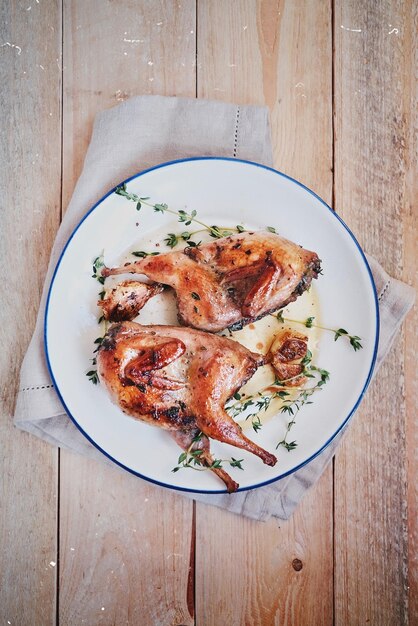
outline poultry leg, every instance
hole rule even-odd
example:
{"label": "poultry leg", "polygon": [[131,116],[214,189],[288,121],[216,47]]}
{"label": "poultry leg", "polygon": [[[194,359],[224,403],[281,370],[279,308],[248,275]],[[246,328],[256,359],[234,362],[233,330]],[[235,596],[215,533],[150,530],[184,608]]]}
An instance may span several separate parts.
{"label": "poultry leg", "polygon": [[[232,445],[248,451],[261,458],[264,463],[273,467],[277,461],[276,457],[247,438],[242,432],[241,428],[227,413],[224,409],[225,402],[230,397],[244,384],[246,380],[240,379],[237,388],[235,374],[235,366],[226,361],[221,351],[216,351],[197,372],[191,373],[205,385],[205,395],[197,393],[195,398],[196,406],[195,414],[197,425],[203,433],[209,437]],[[264,357],[260,354],[258,361],[248,366],[247,379],[251,377],[259,365],[264,363]],[[223,384],[219,386],[219,380],[223,380]]]}

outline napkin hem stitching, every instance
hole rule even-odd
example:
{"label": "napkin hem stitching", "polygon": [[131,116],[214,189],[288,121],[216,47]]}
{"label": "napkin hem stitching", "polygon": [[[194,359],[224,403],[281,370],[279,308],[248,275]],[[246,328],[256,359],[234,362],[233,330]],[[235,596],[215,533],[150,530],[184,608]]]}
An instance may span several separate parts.
{"label": "napkin hem stitching", "polygon": [[391,283],[391,282],[389,279],[386,283],[386,284],[383,289],[378,298],[378,301],[381,302]]}
{"label": "napkin hem stitching", "polygon": [[46,385],[29,387],[20,389],[21,392],[36,390],[40,390],[52,388],[55,386],[52,384],[49,385]]}
{"label": "napkin hem stitching", "polygon": [[237,107],[236,116],[235,129],[234,138],[234,142],[233,157],[235,158],[237,157],[238,141],[239,119],[240,121],[240,108],[239,106]]}

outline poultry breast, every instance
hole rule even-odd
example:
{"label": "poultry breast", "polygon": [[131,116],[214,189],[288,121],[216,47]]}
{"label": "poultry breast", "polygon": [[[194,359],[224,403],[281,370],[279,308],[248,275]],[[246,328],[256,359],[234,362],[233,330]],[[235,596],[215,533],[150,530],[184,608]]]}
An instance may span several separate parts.
{"label": "poultry breast", "polygon": [[[169,326],[143,326],[133,322],[123,322],[111,325],[98,350],[97,361],[99,377],[110,393],[113,400],[127,414],[137,419],[171,431],[174,438],[184,449],[188,449],[197,434],[204,433],[194,449],[202,449],[201,459],[210,467],[211,459],[207,437],[227,443],[257,455],[265,464],[273,466],[277,458],[247,438],[240,427],[225,411],[225,402],[236,393],[265,361],[265,357],[250,351],[233,340],[191,329]],[[229,491],[235,490],[237,485],[222,468],[212,468],[226,484]]]}
{"label": "poultry breast", "polygon": [[188,247],[181,251],[151,256],[113,269],[103,268],[103,276],[128,273],[145,275],[151,280],[171,286],[175,290],[180,322],[184,325],[213,332],[221,331],[226,328],[237,329],[285,306],[296,299],[309,287],[313,278],[317,278],[320,268],[320,261],[317,255],[274,233],[261,231],[242,233],[226,237],[195,247]]}

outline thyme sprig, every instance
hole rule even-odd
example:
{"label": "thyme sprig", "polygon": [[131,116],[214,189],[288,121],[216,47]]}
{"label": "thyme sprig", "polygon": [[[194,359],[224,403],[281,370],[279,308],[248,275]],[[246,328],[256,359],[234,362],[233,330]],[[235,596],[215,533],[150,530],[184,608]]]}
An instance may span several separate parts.
{"label": "thyme sprig", "polygon": [[[86,374],[89,380],[96,386],[100,381],[98,376],[97,367],[97,360],[96,356],[93,356],[92,360],[92,366],[95,366],[95,369],[90,369]],[[93,351],[93,355],[97,353],[105,337],[105,334],[107,330],[106,325],[107,325],[105,321],[105,330],[104,335],[96,338],[93,343],[97,347]]]}
{"label": "thyme sprig", "polygon": [[101,271],[105,264],[104,263],[104,257],[103,252],[102,254],[96,257],[93,261],[93,271],[92,278],[96,279],[99,283],[103,285],[105,281],[105,277],[102,276]]}
{"label": "thyme sprig", "polygon": [[287,424],[285,434],[282,440],[276,445],[276,450],[282,445],[287,451],[291,451],[297,447],[297,442],[295,441],[288,442],[287,438],[291,429],[296,422],[295,418],[297,414],[304,405],[312,404],[310,397],[316,392],[320,390],[322,386],[328,382],[330,375],[327,370],[310,365],[307,369],[309,370],[307,376],[312,378],[314,376],[309,372],[313,372],[319,376],[319,380],[312,386],[301,390],[297,397],[293,399],[288,399],[284,401],[280,411],[291,416]]}
{"label": "thyme sprig", "polygon": [[[312,364],[312,353],[308,350],[306,355],[302,361],[303,369],[301,373],[291,378],[284,380],[275,379],[274,383],[270,385],[264,390],[246,397],[244,401],[239,393],[234,395],[235,402],[226,404],[225,408],[229,415],[234,418],[251,408],[251,412],[246,415],[246,421],[250,420],[254,431],[258,432],[262,426],[260,413],[268,410],[273,400],[279,399],[283,402],[279,412],[290,415],[290,417],[284,438],[277,444],[276,449],[281,445],[289,451],[295,449],[297,445],[296,441],[290,442],[286,441],[288,434],[295,422],[295,416],[304,405],[312,404],[310,397],[327,383],[330,377],[329,372]],[[286,383],[302,378],[316,379],[318,381],[309,387],[286,387]],[[299,392],[296,396],[292,397],[292,392]]]}
{"label": "thyme sprig", "polygon": [[202,232],[203,228],[201,230],[190,233],[186,231],[182,233],[178,234],[174,233],[168,233],[164,241],[168,247],[173,248],[177,246],[182,239],[186,243],[188,247],[199,247],[203,241],[196,242],[190,238],[198,232]]}
{"label": "thyme sprig", "polygon": [[144,258],[148,256],[156,256],[160,254],[160,252],[156,251],[152,252],[138,251],[132,251],[131,254],[136,257],[140,258]]}
{"label": "thyme sprig", "polygon": [[334,329],[327,327],[314,323],[315,317],[309,317],[305,320],[297,320],[289,318],[283,316],[283,311],[279,311],[278,313],[273,315],[280,323],[290,322],[302,325],[308,328],[314,327],[323,330],[334,333],[334,341],[337,341],[340,337],[344,336],[348,339],[350,344],[355,351],[362,349],[363,347],[361,343],[362,339],[356,335],[351,335],[348,331],[343,328]]}
{"label": "thyme sprig", "polygon": [[128,200],[136,203],[136,208],[138,211],[145,205],[153,208],[155,212],[174,214],[178,219],[178,221],[188,226],[193,222],[202,226],[208,231],[210,236],[215,238],[219,238],[230,235],[234,232],[234,229],[223,230],[219,227],[215,225],[208,225],[197,218],[197,211],[193,209],[190,213],[184,210],[177,210],[170,209],[166,203],[155,203],[149,202],[150,198],[148,197],[141,197],[134,193],[128,193],[126,182],[114,189],[116,194],[124,197]]}
{"label": "thyme sprig", "polygon": [[[99,336],[94,340],[94,344],[96,347],[93,351],[92,368],[87,371],[86,375],[92,384],[96,385],[100,382],[97,370],[97,361],[96,354],[104,338],[105,333],[107,332],[107,323],[102,313],[97,321],[99,325],[103,322],[105,323],[103,336]],[[101,275],[101,269],[105,266],[104,259],[104,251],[102,254],[96,257],[93,262],[93,271],[92,278],[96,279],[102,286],[104,283],[106,278]],[[106,294],[105,289],[102,289],[98,295],[100,300],[103,300]]]}
{"label": "thyme sprig", "polygon": [[86,373],[86,375],[89,379],[89,381],[96,385],[100,382],[99,381],[97,369],[92,369]]}
{"label": "thyme sprig", "polygon": [[194,445],[200,441],[204,433],[199,432],[193,439],[186,451],[182,452],[178,458],[177,465],[172,470],[173,474],[182,469],[192,469],[198,471],[205,471],[217,468],[223,468],[222,463],[227,463],[232,467],[236,467],[243,470],[242,464],[243,459],[239,460],[232,457],[229,459],[214,459],[211,464],[207,464],[200,456],[204,453],[204,449],[193,449]]}

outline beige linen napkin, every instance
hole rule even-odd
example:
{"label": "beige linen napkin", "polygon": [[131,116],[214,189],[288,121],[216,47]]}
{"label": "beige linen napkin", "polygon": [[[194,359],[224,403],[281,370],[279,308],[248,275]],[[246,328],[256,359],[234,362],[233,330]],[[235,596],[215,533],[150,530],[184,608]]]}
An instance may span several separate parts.
{"label": "beige linen napkin", "polygon": [[[46,297],[52,274],[61,252],[72,231],[90,207],[119,182],[146,168],[169,160],[194,156],[226,156],[251,160],[267,165],[272,165],[272,153],[267,109],[263,107],[241,106],[211,101],[153,96],[139,96],[97,115],[83,170],[54,243],[35,330],[22,365],[20,385],[14,419],[16,426],[54,444],[106,462],[112,463],[85,438],[67,416],[55,391],[46,366],[43,342],[43,325]],[[193,494],[194,498],[258,520],[266,520],[271,516],[287,519],[310,486],[314,484],[332,457],[341,435],[316,458],[294,474],[265,487],[232,495],[213,495]],[[411,288],[389,277],[374,259],[369,259],[379,296],[380,316],[380,343],[376,367],[382,362],[406,314],[412,305],[415,294]]]}

